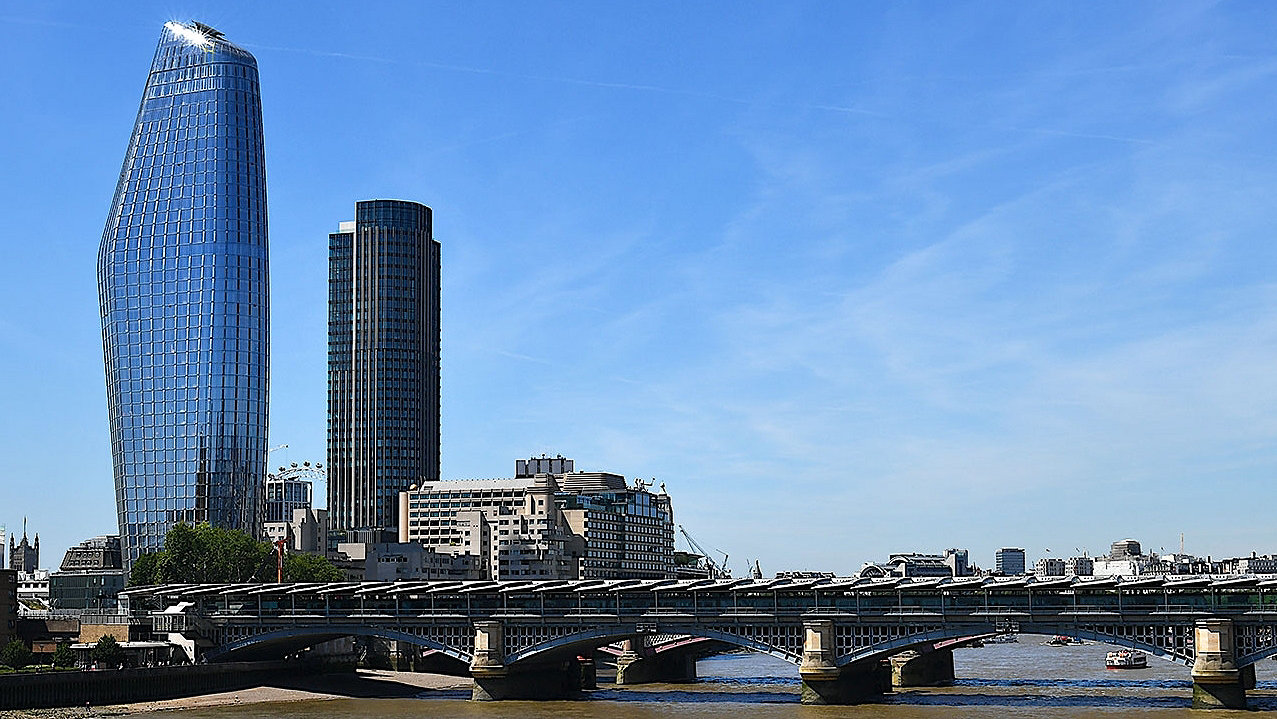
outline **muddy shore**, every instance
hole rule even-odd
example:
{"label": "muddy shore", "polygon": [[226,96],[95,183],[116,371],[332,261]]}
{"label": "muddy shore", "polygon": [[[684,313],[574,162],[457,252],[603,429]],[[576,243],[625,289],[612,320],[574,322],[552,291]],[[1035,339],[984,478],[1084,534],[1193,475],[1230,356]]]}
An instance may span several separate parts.
{"label": "muddy shore", "polygon": [[472,688],[472,681],[468,678],[431,674],[374,670],[360,670],[352,674],[330,674],[289,680],[276,685],[176,699],[107,706],[22,710],[0,710],[0,719],[78,719],[82,717],[122,716],[163,710],[167,711],[226,705],[287,702],[350,698],[407,698],[439,691],[463,691]]}

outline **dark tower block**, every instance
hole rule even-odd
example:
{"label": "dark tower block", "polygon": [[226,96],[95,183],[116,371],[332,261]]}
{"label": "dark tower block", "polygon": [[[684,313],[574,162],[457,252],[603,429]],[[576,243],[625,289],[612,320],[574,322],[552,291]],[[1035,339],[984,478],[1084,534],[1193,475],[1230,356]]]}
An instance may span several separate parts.
{"label": "dark tower block", "polygon": [[398,526],[398,493],[418,483],[439,479],[440,402],[440,245],[432,237],[432,209],[414,202],[391,200],[358,201],[355,221],[341,223],[339,231],[330,235],[330,262],[328,412],[328,507],[332,529],[360,542]]}

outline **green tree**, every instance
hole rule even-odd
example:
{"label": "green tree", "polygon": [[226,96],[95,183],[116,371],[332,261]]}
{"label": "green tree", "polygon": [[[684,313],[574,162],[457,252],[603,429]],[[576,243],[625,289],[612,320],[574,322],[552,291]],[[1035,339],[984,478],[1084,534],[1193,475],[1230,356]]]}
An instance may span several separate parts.
{"label": "green tree", "polygon": [[198,583],[201,570],[200,552],[195,528],[185,523],[178,523],[167,532],[163,550],[157,553],[155,576],[157,583]]}
{"label": "green tree", "polygon": [[177,583],[239,583],[275,579],[272,547],[267,543],[258,541],[242,531],[215,528],[204,522],[196,526],[180,522],[167,532],[163,551],[140,557],[135,563],[130,575],[130,585]]}
{"label": "green tree", "polygon": [[0,650],[0,664],[6,665],[14,669],[22,669],[31,664],[33,660],[33,652],[22,641],[15,639],[11,641]]}
{"label": "green tree", "polygon": [[289,553],[284,556],[283,573],[283,579],[287,582],[323,582],[340,581],[344,579],[343,573],[324,557],[315,554],[299,553]]}
{"label": "green tree", "polygon": [[[196,544],[201,553],[202,569],[200,583],[219,582],[249,582],[259,577],[274,580],[274,571],[267,572],[267,562],[272,559],[273,551],[268,543],[255,540],[245,532],[215,528],[207,524],[201,524],[196,529]],[[274,562],[270,561],[269,569],[274,570]]]}
{"label": "green tree", "polygon": [[63,668],[70,667],[75,664],[76,657],[74,652],[70,647],[69,643],[61,642],[57,646],[52,657],[52,663],[54,667]]}
{"label": "green tree", "polygon": [[160,583],[158,577],[158,566],[160,557],[160,553],[148,553],[142,555],[135,561],[131,570],[128,582],[130,586],[140,586],[151,585]]}
{"label": "green tree", "polygon": [[95,645],[90,654],[92,660],[102,665],[113,667],[123,664],[125,659],[125,652],[116,639],[110,635],[105,635]]}

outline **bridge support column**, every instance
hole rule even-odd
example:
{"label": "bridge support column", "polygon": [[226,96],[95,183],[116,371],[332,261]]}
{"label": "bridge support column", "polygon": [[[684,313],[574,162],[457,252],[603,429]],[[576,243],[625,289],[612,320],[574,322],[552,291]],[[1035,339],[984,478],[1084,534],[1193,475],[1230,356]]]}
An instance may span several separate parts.
{"label": "bridge support column", "polygon": [[955,682],[954,658],[952,649],[933,649],[920,651],[909,650],[890,657],[892,686],[899,688],[949,686]]}
{"label": "bridge support column", "polygon": [[579,685],[580,689],[597,689],[597,669],[594,661],[591,657],[582,655],[577,657],[575,661],[579,679]]}
{"label": "bridge support column", "polygon": [[829,620],[804,622],[804,648],[799,672],[802,681],[801,700],[802,704],[833,705],[857,704],[875,700],[890,689],[890,676],[884,676],[881,662],[871,660],[842,667],[836,665],[835,631],[833,622]]}
{"label": "bridge support column", "polygon": [[474,653],[470,668],[475,684],[472,694],[472,701],[565,699],[579,695],[581,687],[580,669],[575,659],[556,663],[509,667],[505,662],[503,625],[496,621],[475,622],[475,636]]}
{"label": "bridge support column", "polygon": [[1205,619],[1196,621],[1195,632],[1195,659],[1192,670],[1194,708],[1214,708],[1243,709],[1247,707],[1245,678],[1236,663],[1233,621],[1228,619]]}
{"label": "bridge support column", "polygon": [[689,683],[697,680],[695,655],[691,653],[674,650],[657,653],[652,652],[643,638],[627,640],[622,644],[622,654],[617,658],[616,686],[652,683]]}

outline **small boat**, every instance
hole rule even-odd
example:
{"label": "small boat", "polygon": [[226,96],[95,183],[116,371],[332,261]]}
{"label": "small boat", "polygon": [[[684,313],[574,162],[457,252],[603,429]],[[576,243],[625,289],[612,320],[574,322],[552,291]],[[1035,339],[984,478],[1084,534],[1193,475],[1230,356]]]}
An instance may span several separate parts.
{"label": "small boat", "polygon": [[1106,656],[1105,665],[1107,669],[1138,669],[1147,667],[1147,656],[1142,652],[1127,650],[1121,650],[1108,652]]}
{"label": "small boat", "polygon": [[1069,637],[1062,635],[1057,635],[1052,637],[1043,643],[1046,646],[1067,646],[1074,642]]}
{"label": "small boat", "polygon": [[987,638],[984,641],[985,644],[995,644],[1018,643],[1018,635],[1011,633],[1009,634],[1002,634]]}

